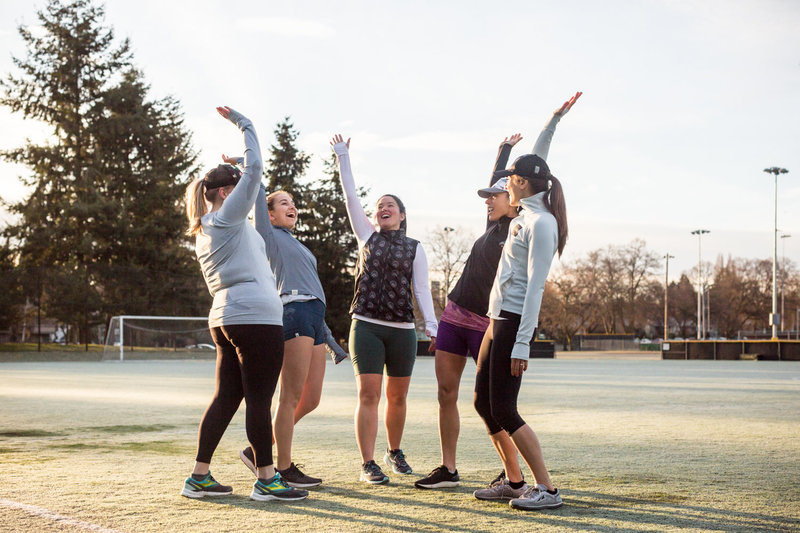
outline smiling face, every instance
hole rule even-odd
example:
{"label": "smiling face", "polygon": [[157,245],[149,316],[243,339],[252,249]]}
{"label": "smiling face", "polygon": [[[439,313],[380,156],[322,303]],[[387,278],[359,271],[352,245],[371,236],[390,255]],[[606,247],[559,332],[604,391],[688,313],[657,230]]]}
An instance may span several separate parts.
{"label": "smiling face", "polygon": [[516,216],[516,211],[510,204],[510,198],[508,193],[501,192],[499,193],[492,194],[486,198],[485,202],[487,206],[487,214],[490,221],[496,221],[505,216],[513,217]]}
{"label": "smiling face", "polygon": [[270,220],[273,226],[282,227],[292,230],[297,222],[297,210],[291,196],[287,192],[280,192],[272,193],[268,199],[268,205]]}
{"label": "smiling face", "polygon": [[402,221],[406,218],[404,213],[401,212],[401,208],[397,201],[391,195],[385,195],[380,198],[376,206],[375,218],[381,230],[396,230],[400,228]]}

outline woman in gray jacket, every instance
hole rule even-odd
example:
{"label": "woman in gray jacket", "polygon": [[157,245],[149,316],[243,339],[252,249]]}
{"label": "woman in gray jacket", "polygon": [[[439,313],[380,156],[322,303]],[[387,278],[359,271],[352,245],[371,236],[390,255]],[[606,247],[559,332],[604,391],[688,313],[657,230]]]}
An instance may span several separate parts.
{"label": "woman in gray jacket", "polygon": [[[523,480],[511,480],[502,489],[510,492],[510,505],[515,508],[530,510],[561,507],[562,503],[560,493],[551,482],[536,435],[517,412],[517,402],[523,372],[527,369],[531,343],[535,335],[545,282],[555,253],[562,253],[568,233],[564,194],[559,180],[551,174],[546,162],[538,155],[528,154],[518,158],[509,169],[495,173],[500,177],[508,177],[509,204],[521,206],[520,215],[511,221],[489,300],[490,323],[480,348],[477,364],[474,404],[487,427],[491,439],[497,444],[504,433],[508,435],[532,472],[535,482],[529,489]],[[507,471],[511,465],[500,447],[495,445]]]}
{"label": "woman in gray jacket", "polygon": [[250,498],[256,500],[300,500],[307,497],[307,491],[289,488],[273,467],[270,416],[271,399],[275,390],[283,358],[282,308],[274,277],[267,264],[263,239],[246,219],[256,200],[262,167],[259,143],[251,121],[228,107],[217,107],[219,114],[239,127],[245,137],[244,173],[229,165],[220,165],[189,185],[186,192],[186,211],[189,222],[188,234],[196,237],[196,255],[213,301],[209,316],[209,327],[217,349],[216,384],[215,394],[201,421],[198,437],[198,448],[194,470],[185,481],[182,495],[191,498],[230,495],[233,487],[220,484],[210,474],[210,460],[223,434],[244,398],[246,405],[246,432],[254,452],[257,477]]}

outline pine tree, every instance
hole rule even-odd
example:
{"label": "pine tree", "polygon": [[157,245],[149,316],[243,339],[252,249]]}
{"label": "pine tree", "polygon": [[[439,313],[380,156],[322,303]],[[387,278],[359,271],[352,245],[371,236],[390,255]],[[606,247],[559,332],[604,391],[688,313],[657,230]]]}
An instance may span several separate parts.
{"label": "pine tree", "polygon": [[27,56],[13,59],[19,73],[2,80],[3,95],[0,103],[28,119],[40,120],[52,128],[51,142],[27,145],[0,153],[5,159],[28,166],[32,174],[22,181],[31,189],[29,197],[9,207],[20,221],[3,230],[16,252],[15,261],[24,277],[47,268],[47,281],[43,303],[49,316],[80,328],[81,341],[89,342],[89,326],[106,323],[108,313],[143,311],[154,314],[176,304],[166,301],[188,277],[189,263],[179,206],[182,186],[196,161],[175,100],[147,101],[147,88],[133,67],[127,40],[116,46],[113,31],[104,26],[104,9],[87,0],[52,0],[37,14],[44,33],[36,37],[25,26],[18,29],[27,47]]}
{"label": "pine tree", "polygon": [[302,205],[304,188],[299,181],[304,175],[310,162],[310,156],[299,150],[295,144],[299,134],[294,128],[289,116],[285,116],[283,121],[277,124],[274,133],[276,143],[270,146],[268,164],[265,170],[265,176],[268,180],[268,191],[284,190],[295,196],[295,201],[298,208]]}

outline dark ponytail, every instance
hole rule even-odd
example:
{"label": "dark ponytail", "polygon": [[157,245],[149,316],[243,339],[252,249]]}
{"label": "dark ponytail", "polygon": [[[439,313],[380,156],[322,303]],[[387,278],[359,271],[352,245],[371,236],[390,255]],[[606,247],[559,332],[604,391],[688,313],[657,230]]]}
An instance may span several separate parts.
{"label": "dark ponytail", "polygon": [[[560,258],[568,237],[568,228],[565,199],[562,186],[559,180],[551,174],[535,178],[527,178],[533,187],[534,195],[547,190],[547,193],[544,198],[544,204],[556,220],[558,228],[558,253]],[[551,183],[548,188],[548,181]]]}
{"label": "dark ponytail", "polygon": [[568,237],[568,226],[565,200],[562,186],[557,177],[550,175],[551,186],[548,193],[545,197],[545,205],[550,211],[556,219],[558,228],[558,253],[560,258]]}

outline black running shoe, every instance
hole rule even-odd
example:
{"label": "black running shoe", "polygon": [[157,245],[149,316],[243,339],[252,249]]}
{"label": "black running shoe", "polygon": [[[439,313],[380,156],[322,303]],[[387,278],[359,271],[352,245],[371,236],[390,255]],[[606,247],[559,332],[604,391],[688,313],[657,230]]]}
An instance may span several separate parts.
{"label": "black running shoe", "polygon": [[488,486],[493,487],[497,485],[506,483],[507,481],[506,476],[504,468],[498,475],[498,476],[491,481]]}
{"label": "black running shoe", "polygon": [[370,460],[362,465],[360,480],[373,484],[380,484],[388,482],[389,478],[383,473],[381,469],[374,460]]}
{"label": "black running shoe", "polygon": [[411,474],[413,471],[406,461],[403,451],[400,449],[391,450],[387,449],[384,460],[387,465],[391,466],[394,473],[401,474]]}
{"label": "black running shoe", "polygon": [[290,486],[296,488],[309,488],[318,486],[322,483],[322,479],[309,476],[305,474],[299,469],[295,463],[291,463],[289,468],[282,470],[278,470],[285,483]]}
{"label": "black running shoe", "polygon": [[455,487],[460,485],[460,479],[457,470],[452,473],[443,465],[433,470],[428,476],[415,482],[415,487],[422,489],[431,489]]}

